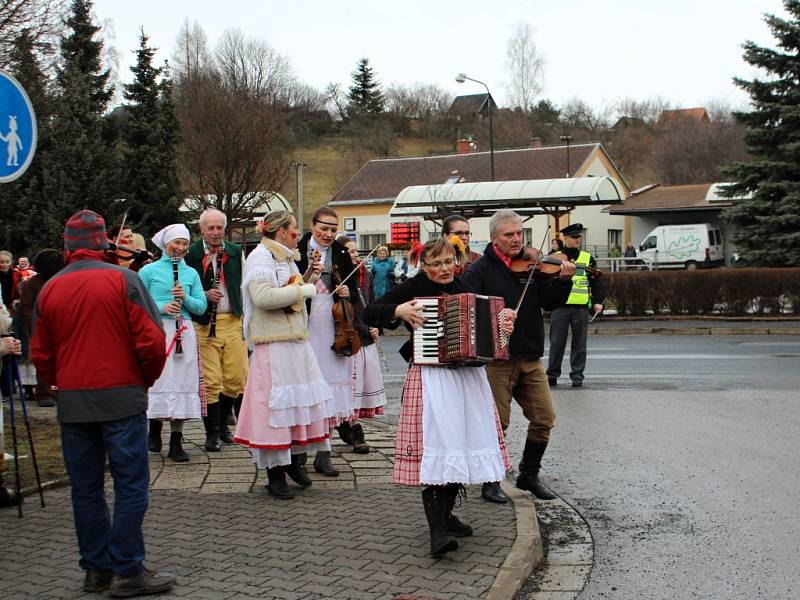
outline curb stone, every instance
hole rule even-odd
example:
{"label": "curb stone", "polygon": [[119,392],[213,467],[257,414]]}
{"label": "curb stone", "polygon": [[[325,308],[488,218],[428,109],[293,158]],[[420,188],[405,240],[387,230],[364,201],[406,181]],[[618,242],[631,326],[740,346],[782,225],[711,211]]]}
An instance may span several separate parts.
{"label": "curb stone", "polygon": [[536,507],[529,494],[518,489],[506,479],[500,483],[502,491],[513,502],[516,519],[516,538],[502,566],[486,596],[486,600],[504,600],[513,597],[526,583],[535,569],[539,566],[543,558],[543,547],[537,519]]}
{"label": "curb stone", "polygon": [[518,600],[573,600],[577,598],[587,583],[593,566],[594,544],[589,525],[576,509],[559,497],[556,501],[536,502],[546,554],[541,562],[541,567],[514,598]]}

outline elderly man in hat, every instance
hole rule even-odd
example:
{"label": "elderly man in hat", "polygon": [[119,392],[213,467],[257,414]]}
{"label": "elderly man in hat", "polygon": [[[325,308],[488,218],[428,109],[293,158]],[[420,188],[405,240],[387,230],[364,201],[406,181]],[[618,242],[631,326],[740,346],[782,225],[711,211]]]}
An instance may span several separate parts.
{"label": "elderly man in hat", "polygon": [[550,387],[556,387],[561,368],[566,342],[570,329],[572,333],[570,357],[572,387],[580,388],[583,384],[586,354],[588,327],[590,313],[599,314],[603,309],[603,294],[596,277],[596,260],[590,253],[580,249],[584,230],[582,223],[575,223],[566,227],[561,231],[563,238],[564,252],[570,260],[576,264],[576,271],[572,278],[572,289],[565,305],[551,311],[550,330],[550,345],[547,375]]}
{"label": "elderly man in hat", "polygon": [[[69,218],[64,231],[66,267],[53,276],[43,288],[37,300],[31,352],[38,373],[58,387],[57,413],[61,429],[62,451],[72,486],[72,499],[81,568],[85,570],[84,592],[100,592],[110,588],[112,597],[128,597],[165,592],[174,585],[174,576],[146,571],[142,564],[145,554],[142,524],[148,504],[149,473],[147,439],[147,390],[160,375],[165,362],[165,336],[157,309],[136,273],[107,263],[103,252],[108,246],[104,219],[93,211],[83,210]],[[106,461],[114,486],[113,521],[105,500],[104,485]]]}

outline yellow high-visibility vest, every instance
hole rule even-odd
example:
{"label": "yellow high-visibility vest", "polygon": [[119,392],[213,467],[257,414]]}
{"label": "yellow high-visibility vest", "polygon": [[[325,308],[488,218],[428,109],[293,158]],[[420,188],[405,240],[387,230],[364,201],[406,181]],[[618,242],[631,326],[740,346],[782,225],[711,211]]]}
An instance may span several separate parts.
{"label": "yellow high-visibility vest", "polygon": [[589,280],[585,270],[589,266],[591,255],[587,252],[581,250],[575,262],[577,268],[575,273],[572,278],[572,289],[566,304],[571,305],[585,305],[587,306],[591,304],[591,299],[589,287]]}

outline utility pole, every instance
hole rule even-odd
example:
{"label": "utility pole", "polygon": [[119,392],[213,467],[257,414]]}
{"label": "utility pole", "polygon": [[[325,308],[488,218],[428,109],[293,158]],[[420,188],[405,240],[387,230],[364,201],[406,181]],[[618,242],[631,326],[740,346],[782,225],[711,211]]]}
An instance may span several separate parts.
{"label": "utility pole", "polygon": [[297,208],[297,213],[295,216],[300,231],[303,232],[304,212],[303,172],[303,168],[309,165],[300,161],[295,161],[290,164],[296,169],[296,186]]}
{"label": "utility pole", "polygon": [[569,178],[570,176],[570,144],[573,139],[571,135],[564,134],[560,136],[560,140],[566,143],[567,152],[566,157],[566,177]]}

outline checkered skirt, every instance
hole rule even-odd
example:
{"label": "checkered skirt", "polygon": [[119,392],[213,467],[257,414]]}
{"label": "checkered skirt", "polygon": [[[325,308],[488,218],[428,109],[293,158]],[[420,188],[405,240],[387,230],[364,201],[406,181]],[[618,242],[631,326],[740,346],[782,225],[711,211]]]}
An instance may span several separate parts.
{"label": "checkered skirt", "polygon": [[[402,398],[401,414],[397,428],[395,452],[395,461],[393,473],[393,483],[412,486],[420,486],[420,469],[424,447],[423,442],[423,393],[422,370],[421,366],[412,364],[409,368],[405,377]],[[511,464],[503,432],[496,407],[494,407],[495,424],[501,453],[506,471],[510,470]]]}

